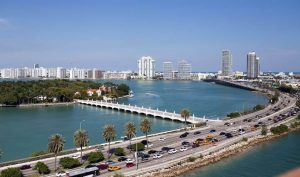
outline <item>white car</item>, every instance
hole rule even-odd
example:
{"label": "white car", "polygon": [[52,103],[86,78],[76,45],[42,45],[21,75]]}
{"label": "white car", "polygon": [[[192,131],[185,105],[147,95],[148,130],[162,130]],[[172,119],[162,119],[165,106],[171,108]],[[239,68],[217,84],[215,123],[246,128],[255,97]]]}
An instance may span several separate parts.
{"label": "white car", "polygon": [[153,159],[158,159],[162,157],[162,155],[160,154],[154,154],[153,157]]}
{"label": "white car", "polygon": [[171,149],[167,152],[170,154],[173,154],[177,152],[177,150],[175,149]]}
{"label": "white car", "polygon": [[71,157],[75,159],[79,159],[80,158],[80,154],[75,154],[71,156]]}
{"label": "white car", "polygon": [[[154,145],[152,143],[148,143],[148,147],[152,147]],[[144,146],[147,147],[147,145]]]}
{"label": "white car", "polygon": [[188,150],[188,148],[183,146],[183,147],[180,148],[181,153],[182,152]]}
{"label": "white car", "polygon": [[62,171],[56,173],[56,177],[65,177],[66,176],[66,172]]}
{"label": "white car", "polygon": [[135,160],[129,158],[125,160],[125,163],[133,163],[134,161]]}
{"label": "white car", "polygon": [[160,136],[159,141],[163,141],[167,139],[165,137],[161,137]]}

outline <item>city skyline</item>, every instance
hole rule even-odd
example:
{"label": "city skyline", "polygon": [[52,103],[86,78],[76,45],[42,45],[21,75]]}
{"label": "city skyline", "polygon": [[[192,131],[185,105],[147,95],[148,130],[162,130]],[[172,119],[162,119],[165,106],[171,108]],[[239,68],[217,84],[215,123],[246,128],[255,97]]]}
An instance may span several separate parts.
{"label": "city skyline", "polygon": [[[1,0],[0,13],[0,68],[29,66],[33,63],[38,63],[43,66],[48,67],[62,66],[67,68],[78,67],[96,67],[105,70],[137,70],[134,64],[140,56],[151,56],[157,61],[157,70],[162,71],[162,65],[164,61],[169,61],[174,63],[179,60],[188,60],[193,67],[193,71],[221,71],[220,51],[225,48],[230,50],[234,56],[233,71],[246,71],[246,54],[250,51],[255,51],[260,54],[262,60],[261,70],[266,72],[271,71],[299,71],[300,59],[300,33],[299,10],[300,2],[293,0],[273,3],[269,1],[257,1],[245,2],[236,0],[228,2],[212,1],[196,1],[192,0],[188,2],[174,1],[163,1],[139,2],[134,0],[127,3],[119,1],[100,2],[92,1],[88,3],[75,2],[71,4],[64,2],[51,3],[34,1],[18,2]],[[254,13],[244,13],[250,11]]]}

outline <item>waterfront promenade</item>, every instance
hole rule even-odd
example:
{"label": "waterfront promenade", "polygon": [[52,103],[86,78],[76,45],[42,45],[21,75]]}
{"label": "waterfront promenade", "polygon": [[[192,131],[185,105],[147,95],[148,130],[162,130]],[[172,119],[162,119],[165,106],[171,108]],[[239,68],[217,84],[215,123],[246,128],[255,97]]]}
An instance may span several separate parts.
{"label": "waterfront promenade", "polygon": [[[162,111],[161,110],[142,107],[122,104],[109,102],[103,101],[83,100],[76,100],[77,103],[82,104],[93,106],[110,109],[124,112],[128,112],[148,116],[157,117],[170,120],[175,121],[185,122],[185,119],[181,117],[181,115],[176,113],[175,110],[172,114],[172,112],[167,112],[166,110]],[[194,115],[190,116],[186,121],[193,124],[204,122],[218,122],[221,120],[205,119],[205,117],[197,117]]]}

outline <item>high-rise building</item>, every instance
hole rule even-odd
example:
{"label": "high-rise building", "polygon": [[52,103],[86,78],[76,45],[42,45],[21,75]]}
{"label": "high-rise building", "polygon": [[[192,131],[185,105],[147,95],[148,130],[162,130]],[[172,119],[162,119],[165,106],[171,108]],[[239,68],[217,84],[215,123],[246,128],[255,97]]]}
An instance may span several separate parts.
{"label": "high-rise building", "polygon": [[183,60],[179,62],[178,65],[178,73],[177,78],[181,80],[186,80],[191,79],[191,64],[188,63],[184,60]]}
{"label": "high-rise building", "polygon": [[142,56],[138,61],[138,73],[139,77],[147,79],[150,79],[154,77],[155,73],[155,60],[153,59],[149,56]]}
{"label": "high-rise building", "polygon": [[250,78],[257,78],[259,76],[260,72],[260,68],[259,57],[257,57],[255,52],[249,52],[247,55],[247,77]]}
{"label": "high-rise building", "polygon": [[163,65],[163,70],[164,74],[163,77],[165,80],[169,80],[173,79],[173,71],[172,73],[173,69],[173,65],[172,62],[164,62]]}
{"label": "high-rise building", "polygon": [[222,53],[222,75],[224,76],[228,76],[232,74],[232,55],[230,51],[228,50],[223,50]]}
{"label": "high-rise building", "polygon": [[39,68],[39,64],[34,64],[33,67],[34,69]]}

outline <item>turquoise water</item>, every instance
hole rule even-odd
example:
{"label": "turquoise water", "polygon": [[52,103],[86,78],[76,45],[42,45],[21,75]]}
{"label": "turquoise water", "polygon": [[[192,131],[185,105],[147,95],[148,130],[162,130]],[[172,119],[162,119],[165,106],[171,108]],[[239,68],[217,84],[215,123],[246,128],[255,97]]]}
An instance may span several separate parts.
{"label": "turquoise water", "polygon": [[[83,119],[82,127],[88,131],[90,139],[90,144],[95,144],[104,142],[102,136],[102,127],[106,124],[115,124],[118,134],[118,138],[121,137],[124,131],[124,126],[127,122],[132,121],[138,126],[143,116],[136,115],[98,108],[80,105],[70,105],[68,106],[58,106],[27,108],[0,108],[0,148],[4,153],[1,161],[5,161],[28,157],[33,151],[46,150],[47,146],[48,138],[51,134],[58,133],[62,134],[66,141],[65,148],[73,148],[73,133],[79,128],[79,124]],[[134,98],[129,99],[125,99],[118,101],[128,104],[157,108],[163,110],[179,112],[182,108],[187,107],[197,116],[216,117],[223,117],[229,112],[250,108],[259,103],[265,103],[268,101],[264,97],[248,91],[234,88],[201,82],[187,81],[180,82],[178,81],[116,81],[125,83],[129,85],[135,93]],[[152,133],[164,131],[182,127],[183,125],[179,123],[160,119],[152,118],[153,126]],[[138,127],[138,134],[141,134]]]}
{"label": "turquoise water", "polygon": [[221,161],[217,163],[201,168],[181,176],[182,177],[270,177],[277,176],[287,171],[300,166],[300,132],[292,133],[279,139],[273,141],[267,142],[257,145],[249,150],[240,154]]}

